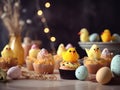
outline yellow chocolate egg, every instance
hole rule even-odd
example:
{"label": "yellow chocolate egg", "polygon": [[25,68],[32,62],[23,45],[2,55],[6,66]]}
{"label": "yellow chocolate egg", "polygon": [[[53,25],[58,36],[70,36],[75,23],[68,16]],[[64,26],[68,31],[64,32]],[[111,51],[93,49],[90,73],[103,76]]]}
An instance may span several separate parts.
{"label": "yellow chocolate egg", "polygon": [[102,84],[106,84],[110,82],[112,78],[112,73],[109,67],[103,67],[99,69],[96,74],[96,79],[98,83]]}

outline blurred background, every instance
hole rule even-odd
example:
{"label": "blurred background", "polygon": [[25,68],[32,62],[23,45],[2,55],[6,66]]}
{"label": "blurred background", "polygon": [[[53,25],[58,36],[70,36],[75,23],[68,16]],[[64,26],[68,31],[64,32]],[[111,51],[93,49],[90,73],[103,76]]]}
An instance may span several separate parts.
{"label": "blurred background", "polygon": [[[119,0],[21,0],[20,18],[25,22],[22,34],[22,41],[25,36],[29,36],[31,39],[35,40],[39,40],[42,42],[41,47],[42,48],[43,47],[49,50],[50,52],[51,48],[51,41],[48,39],[52,36],[56,38],[55,42],[52,42],[52,44],[56,51],[60,43],[63,43],[64,45],[68,45],[66,44],[71,43],[77,50],[81,57],[83,57],[85,54],[84,50],[81,49],[78,44],[79,40],[79,37],[78,32],[79,32],[81,28],[87,28],[90,34],[92,33],[96,33],[100,34],[104,31],[103,30],[107,28],[111,30],[111,33],[116,33],[120,34],[119,30],[120,22],[119,24],[120,19],[120,15],[119,10],[120,6],[119,5]],[[2,20],[0,20],[0,51],[2,50],[4,46],[8,43],[8,40],[9,36],[7,31],[2,22]],[[44,16],[41,20],[41,16],[38,15],[38,10],[42,10]],[[50,31],[47,35],[44,31],[44,30],[45,27],[49,28]],[[2,0],[0,1],[0,5],[2,8]],[[45,6],[46,4],[47,2],[47,6]],[[50,3],[50,7],[49,5]]]}

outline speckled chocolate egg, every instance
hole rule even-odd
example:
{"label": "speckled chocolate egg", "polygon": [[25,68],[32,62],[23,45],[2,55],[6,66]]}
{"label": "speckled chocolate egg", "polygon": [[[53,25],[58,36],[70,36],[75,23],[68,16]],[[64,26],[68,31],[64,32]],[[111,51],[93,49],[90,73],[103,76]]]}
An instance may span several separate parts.
{"label": "speckled chocolate egg", "polygon": [[120,77],[120,55],[116,55],[112,58],[111,65],[111,70],[115,76],[116,76]]}
{"label": "speckled chocolate egg", "polygon": [[96,74],[96,81],[101,84],[106,84],[110,82],[112,78],[112,73],[109,67],[103,67],[99,69]]}
{"label": "speckled chocolate egg", "polygon": [[80,80],[85,80],[88,76],[88,71],[86,67],[84,66],[80,66],[76,69],[75,74],[76,78]]}
{"label": "speckled chocolate egg", "polygon": [[9,68],[7,72],[7,76],[11,78],[12,79],[18,79],[21,75],[21,68],[18,66],[14,66],[10,68]]}
{"label": "speckled chocolate egg", "polygon": [[89,38],[90,42],[96,42],[100,40],[100,38],[98,34],[96,33],[94,33],[90,35]]}

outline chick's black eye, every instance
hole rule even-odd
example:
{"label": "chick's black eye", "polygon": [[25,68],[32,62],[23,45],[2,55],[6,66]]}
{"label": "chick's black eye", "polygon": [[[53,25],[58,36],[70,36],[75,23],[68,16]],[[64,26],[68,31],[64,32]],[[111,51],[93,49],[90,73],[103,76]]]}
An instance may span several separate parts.
{"label": "chick's black eye", "polygon": [[68,51],[71,52],[71,51],[72,50]]}
{"label": "chick's black eye", "polygon": [[99,49],[98,47],[97,49]]}
{"label": "chick's black eye", "polygon": [[72,52],[75,53],[75,51]]}

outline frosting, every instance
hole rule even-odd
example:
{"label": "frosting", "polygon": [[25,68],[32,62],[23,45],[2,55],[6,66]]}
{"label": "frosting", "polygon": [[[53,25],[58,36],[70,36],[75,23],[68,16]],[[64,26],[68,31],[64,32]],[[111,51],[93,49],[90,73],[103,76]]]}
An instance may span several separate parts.
{"label": "frosting", "polygon": [[52,55],[53,54],[48,53],[48,51],[44,48],[43,47],[39,53],[38,53],[37,57],[37,61],[36,61],[33,63],[40,64],[51,64],[52,65],[54,61],[54,59]]}
{"label": "frosting", "polygon": [[67,70],[71,69],[69,70],[74,70],[80,66],[80,63],[78,62],[74,63],[62,61],[60,64],[60,69],[69,69]]}

